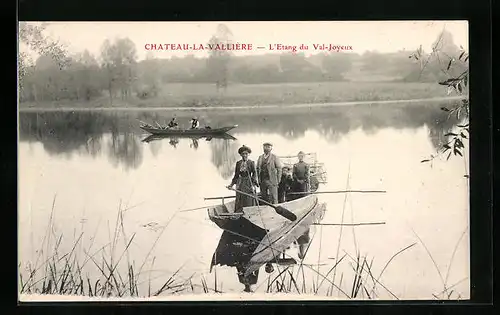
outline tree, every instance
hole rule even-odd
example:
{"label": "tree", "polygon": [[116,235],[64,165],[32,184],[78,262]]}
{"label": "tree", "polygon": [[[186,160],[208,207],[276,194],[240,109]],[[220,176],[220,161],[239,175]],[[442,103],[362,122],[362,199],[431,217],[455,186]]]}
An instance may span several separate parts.
{"label": "tree", "polygon": [[228,67],[231,55],[231,51],[218,49],[217,46],[226,45],[231,45],[233,34],[227,26],[221,23],[217,28],[216,34],[210,38],[208,44],[211,48],[209,51],[209,57],[206,64],[207,74],[215,82],[217,91],[218,91],[222,88],[226,90],[228,83]]}
{"label": "tree", "polygon": [[135,44],[129,38],[120,38],[112,42],[107,39],[104,42],[101,50],[102,66],[105,70],[105,74],[107,85],[111,103],[115,93],[119,90],[122,100],[127,99],[130,95],[131,90],[133,85],[136,81],[136,72],[137,56]]}
{"label": "tree", "polygon": [[[70,60],[67,56],[67,49],[59,42],[43,34],[48,24],[44,23],[38,25],[34,23],[19,22],[18,29],[18,40],[19,44],[18,63],[18,81],[20,92],[20,96],[22,96],[26,77],[32,75],[34,63],[31,55],[43,55],[48,56],[55,61],[59,68],[59,69],[63,69],[70,64]],[[29,95],[30,91],[27,92]]]}
{"label": "tree", "polygon": [[440,109],[448,113],[448,117],[455,116],[459,123],[446,134],[447,139],[438,150],[437,154],[425,159],[420,162],[431,162],[435,158],[443,154],[447,155],[447,161],[452,156],[463,156],[463,152],[468,142],[469,130],[469,106],[468,91],[469,69],[468,61],[469,57],[468,52],[461,47],[456,50],[450,32],[443,31],[433,45],[432,52],[428,55],[423,55],[421,48],[409,57],[418,61],[422,64],[421,73],[432,62],[437,62],[440,70],[445,77],[437,83],[448,89],[448,94],[455,93],[461,96],[461,100],[449,107],[443,107]]}
{"label": "tree", "polygon": [[322,69],[326,72],[326,76],[331,80],[341,80],[345,77],[342,75],[352,69],[352,63],[351,58],[349,54],[339,52],[341,53],[332,53],[323,56],[322,62]]}
{"label": "tree", "polygon": [[137,71],[138,80],[140,84],[137,87],[137,96],[142,99],[154,97],[158,96],[160,77],[160,62],[149,52],[145,60],[138,64]]}

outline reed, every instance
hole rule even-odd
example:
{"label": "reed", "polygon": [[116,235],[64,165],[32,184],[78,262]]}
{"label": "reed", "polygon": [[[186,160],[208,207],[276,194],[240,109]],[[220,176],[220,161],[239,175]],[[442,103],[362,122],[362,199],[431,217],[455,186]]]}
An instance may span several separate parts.
{"label": "reed", "polygon": [[[182,293],[223,293],[216,267],[213,277],[214,283],[210,285],[205,274],[199,274],[198,280],[194,280],[196,272],[184,279],[181,275],[184,265],[173,272],[166,272],[157,278],[152,276],[156,258],[152,254],[161,234],[156,239],[143,260],[137,264],[130,252],[131,247],[136,237],[136,233],[127,234],[124,214],[128,209],[119,205],[113,230],[109,234],[109,241],[98,249],[94,245],[99,225],[90,237],[83,231],[77,233],[72,241],[57,231],[54,218],[55,212],[56,197],[54,197],[48,225],[34,261],[29,261],[25,264],[19,263],[19,293],[24,294],[43,294],[80,295],[92,297],[146,297],[170,295]],[[401,299],[383,283],[382,276],[392,262],[405,252],[418,244],[415,243],[398,250],[382,267],[376,277],[373,272],[375,258],[361,253],[354,235],[355,249],[356,253],[352,255],[344,250],[342,255],[339,244],[337,258],[331,263],[322,264],[319,254],[317,264],[306,264],[301,260],[298,264],[280,267],[263,279],[257,285],[254,292],[303,294],[333,297],[336,292],[343,299],[378,299],[383,295],[396,300]],[[461,299],[460,295],[454,288],[468,279],[463,279],[452,285],[448,285],[450,269],[459,244],[468,230],[462,233],[453,251],[445,276],[438,267],[432,255],[418,235],[414,232],[432,260],[443,283],[443,291],[431,295],[436,299]],[[317,234],[322,238],[323,233],[314,233],[305,251],[306,256]],[[166,230],[173,217],[162,228]],[[84,240],[88,241],[89,246],[83,246]],[[335,279],[336,272],[340,275],[339,279]],[[152,255],[152,262],[147,262]]]}
{"label": "reed", "polygon": [[[130,257],[129,252],[136,234],[127,235],[124,222],[124,212],[129,209],[122,209],[121,202],[117,213],[113,233],[110,237],[110,241],[98,249],[93,249],[97,228],[89,239],[83,230],[74,241],[69,241],[63,233],[57,233],[54,218],[55,202],[55,196],[46,231],[38,250],[36,260],[23,263],[19,262],[19,294],[47,294],[70,295],[82,295],[92,297],[120,297],[157,296],[161,294],[174,294],[185,290],[190,287],[195,291],[195,285],[189,286],[192,276],[183,282],[178,279],[182,266],[176,271],[166,278],[158,289],[154,290],[151,285],[153,280],[150,272],[141,271],[147,262],[147,258],[151,254],[152,248],[137,272],[135,261]],[[147,286],[140,286],[142,275],[147,272],[149,276]],[[85,239],[89,240],[89,245],[86,249],[81,243]],[[147,292],[140,292],[138,287],[147,287]],[[124,246],[119,248],[119,238],[122,238]],[[62,249],[62,244],[69,244],[66,250]],[[154,264],[154,256],[151,268]]]}

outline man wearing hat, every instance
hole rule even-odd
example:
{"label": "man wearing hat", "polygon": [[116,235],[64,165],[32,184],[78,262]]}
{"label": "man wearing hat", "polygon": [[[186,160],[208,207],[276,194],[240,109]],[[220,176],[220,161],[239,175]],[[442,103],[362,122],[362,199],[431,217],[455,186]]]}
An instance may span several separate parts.
{"label": "man wearing hat", "polygon": [[310,172],[310,168],[308,164],[304,160],[305,153],[301,150],[298,154],[298,163],[293,164],[293,172],[292,172],[294,184],[293,190],[296,194],[294,195],[294,199],[302,197],[308,193],[309,191]]}
{"label": "man wearing hat", "polygon": [[272,204],[278,204],[278,184],[280,183],[282,175],[282,166],[280,161],[278,157],[271,153],[272,149],[272,144],[268,142],[263,144],[263,149],[264,153],[258,159],[256,168],[259,180],[261,194],[263,199],[268,202]]}

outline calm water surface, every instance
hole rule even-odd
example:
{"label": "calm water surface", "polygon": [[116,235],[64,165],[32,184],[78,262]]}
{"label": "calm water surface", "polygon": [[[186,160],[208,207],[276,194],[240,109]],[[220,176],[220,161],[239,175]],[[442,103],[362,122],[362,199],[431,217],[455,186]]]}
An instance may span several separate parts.
{"label": "calm water surface", "polygon": [[[216,204],[203,198],[230,194],[225,187],[230,181],[238,157],[237,149],[244,144],[254,149],[250,159],[257,159],[264,141],[273,142],[276,155],[294,155],[300,150],[317,153],[318,160],[324,163],[329,181],[318,190],[386,190],[387,194],[340,194],[318,195],[329,206],[322,223],[386,222],[382,225],[353,227],[317,226],[311,230],[312,242],[305,263],[310,265],[306,274],[309,286],[322,281],[311,268],[326,274],[334,262],[346,254],[336,273],[335,283],[350,293],[354,272],[351,265],[357,252],[373,261],[371,270],[376,277],[395,253],[413,243],[417,244],[395,257],[379,279],[387,289],[377,289],[379,298],[427,299],[443,291],[443,279],[448,286],[455,284],[453,297],[469,298],[468,184],[464,174],[468,174],[468,161],[462,158],[438,159],[431,164],[419,162],[432,154],[457,122],[448,119],[438,104],[420,105],[350,106],[291,114],[243,114],[214,113],[200,116],[201,122],[216,126],[239,124],[231,133],[237,140],[214,139],[196,142],[181,138],[177,144],[164,139],[147,143],[142,141],[146,136],[138,127],[138,120],[164,122],[170,119],[169,112],[128,113],[62,112],[20,113],[19,179],[19,258],[22,266],[35,260],[45,234],[54,200],[54,235],[64,234],[60,248],[69,251],[83,230],[84,234],[78,246],[82,256],[94,252],[112,240],[119,207],[124,210],[125,237],[135,237],[125,258],[141,271],[140,291],[151,281],[156,288],[181,266],[178,277],[186,278],[194,274],[193,283],[197,284],[203,275],[210,287],[214,288],[214,272],[209,273],[210,261],[222,231],[208,219],[205,210],[175,213],[180,210]],[[225,292],[241,292],[243,287],[238,281],[235,268],[216,267],[218,288]],[[265,292],[269,275],[262,270],[255,291]],[[120,233],[115,256],[120,257],[125,241]],[[441,277],[428,253],[429,251],[440,271]],[[98,272],[89,266],[88,273]],[[188,123],[189,117],[178,117]],[[334,296],[344,297],[335,290]],[[167,229],[158,228],[168,223]]]}

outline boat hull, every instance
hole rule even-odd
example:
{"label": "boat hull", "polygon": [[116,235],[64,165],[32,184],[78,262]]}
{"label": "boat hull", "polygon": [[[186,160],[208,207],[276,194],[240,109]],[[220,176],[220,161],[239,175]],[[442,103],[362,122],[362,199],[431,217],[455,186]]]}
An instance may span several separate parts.
{"label": "boat hull", "polygon": [[326,210],[326,204],[319,203],[317,195],[309,195],[299,199],[281,204],[280,205],[292,212],[297,216],[297,220],[292,222],[277,214],[273,208],[268,206],[261,206],[247,207],[243,208],[243,212],[237,213],[234,212],[234,200],[225,203],[208,209],[208,215],[210,220],[223,230],[239,235],[247,236],[242,226],[245,224],[250,224],[266,233],[259,241],[259,244],[253,252],[251,257],[247,264],[245,275],[250,275],[264,264],[275,261],[291,244],[303,235],[307,233],[310,227],[313,223],[321,220]]}

